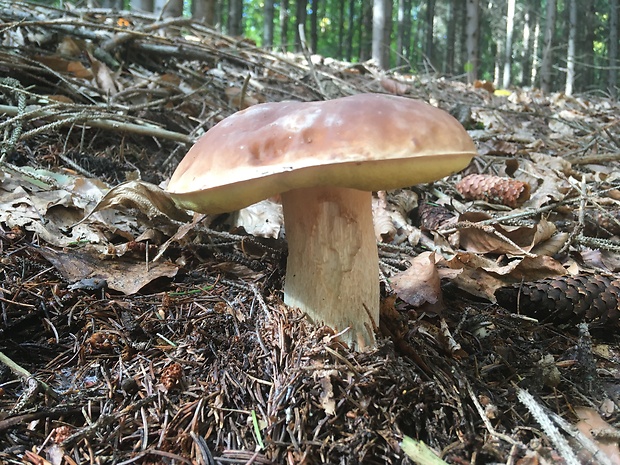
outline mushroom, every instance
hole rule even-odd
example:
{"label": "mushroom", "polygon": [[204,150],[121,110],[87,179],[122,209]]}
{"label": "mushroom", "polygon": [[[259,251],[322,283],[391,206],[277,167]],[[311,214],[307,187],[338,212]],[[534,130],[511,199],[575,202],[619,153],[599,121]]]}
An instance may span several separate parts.
{"label": "mushroom", "polygon": [[167,188],[175,202],[184,208],[203,213],[221,213],[233,211],[281,193],[288,250],[284,300],[287,305],[300,308],[313,321],[343,332],[343,340],[359,349],[375,345],[374,327],[378,325],[380,300],[378,255],[371,210],[372,191],[392,189],[436,180],[465,168],[477,151],[465,129],[449,114],[422,102],[406,98],[379,94],[360,94],[328,101],[267,103],[253,106],[222,120],[197,141],[177,167]]}

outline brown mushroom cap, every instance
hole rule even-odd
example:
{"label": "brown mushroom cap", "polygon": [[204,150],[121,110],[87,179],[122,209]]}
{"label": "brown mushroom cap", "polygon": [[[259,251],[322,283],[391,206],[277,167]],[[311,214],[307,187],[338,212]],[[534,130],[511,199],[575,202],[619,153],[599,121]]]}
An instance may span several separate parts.
{"label": "brown mushroom cap", "polygon": [[168,185],[168,190],[177,203],[191,210],[207,213],[219,213],[233,211],[274,195],[294,189],[317,186],[335,186],[369,191],[390,189],[433,181],[464,168],[476,153],[474,144],[460,123],[447,113],[422,102],[406,98],[379,94],[361,94],[334,100],[317,102],[282,102],[256,105],[232,115],[211,128],[190,150],[175,171]]}
{"label": "brown mushroom cap", "polygon": [[343,340],[357,348],[372,347],[375,342],[374,330],[379,320],[379,266],[372,214],[372,191],[394,188],[435,180],[465,167],[475,154],[475,146],[462,126],[448,114],[424,103],[400,97],[375,94],[363,94],[330,101],[309,103],[289,102],[256,105],[221,121],[193,146],[176,170],[168,186],[172,198],[180,205],[198,212],[213,213],[233,211],[281,192],[288,245],[287,267],[283,300],[288,306],[300,308],[312,321],[325,324],[341,334]]}

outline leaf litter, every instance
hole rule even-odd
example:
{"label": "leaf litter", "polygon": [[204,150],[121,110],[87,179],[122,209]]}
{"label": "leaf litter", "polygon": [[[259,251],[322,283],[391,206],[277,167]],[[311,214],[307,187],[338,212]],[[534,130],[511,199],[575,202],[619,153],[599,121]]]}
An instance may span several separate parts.
{"label": "leaf litter", "polygon": [[[185,19],[162,20],[107,10],[56,10],[47,7],[0,2],[5,42],[0,61],[12,78],[0,81],[3,138],[0,180],[0,353],[0,459],[6,463],[410,463],[411,439],[449,463],[563,463],[592,435],[589,456],[617,461],[617,452],[597,443],[597,434],[611,436],[618,419],[618,328],[597,332],[569,322],[542,323],[494,303],[496,290],[557,278],[581,283],[613,281],[618,268],[618,163],[620,152],[617,103],[604,97],[552,95],[518,89],[501,96],[445,78],[382,72],[369,63],[350,64],[327,58],[268,52]],[[424,99],[453,113],[470,131],[481,153],[465,172],[433,185],[376,194],[374,207],[384,285],[378,349],[353,353],[327,328],[312,326],[299,314],[282,306],[281,294],[286,248],[277,201],[229,215],[186,215],[160,196],[160,188],[193,141],[217,122],[241,108],[265,101],[333,99],[356,92],[384,92]],[[530,198],[506,204],[496,192],[465,200],[454,187],[465,175],[492,176],[528,183]],[[570,293],[551,296],[553,306],[579,301],[580,286],[572,286]],[[551,430],[568,439],[567,450]]]}

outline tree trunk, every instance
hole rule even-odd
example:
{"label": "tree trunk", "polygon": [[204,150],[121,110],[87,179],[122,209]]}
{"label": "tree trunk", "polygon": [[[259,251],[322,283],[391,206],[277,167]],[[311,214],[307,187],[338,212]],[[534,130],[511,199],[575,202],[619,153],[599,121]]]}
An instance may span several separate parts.
{"label": "tree trunk", "polygon": [[288,12],[289,4],[289,0],[281,0],[280,5],[279,19],[281,28],[280,40],[282,51],[288,51],[288,32],[289,10]]}
{"label": "tree trunk", "polygon": [[338,4],[338,39],[336,55],[337,55],[338,59],[342,59],[344,55],[345,27],[345,10],[346,2],[341,0]]}
{"label": "tree trunk", "polygon": [[359,23],[360,29],[359,35],[360,39],[359,43],[360,45],[359,55],[360,61],[365,61],[372,57],[372,41],[373,19],[373,0],[362,0],[362,9],[360,21]]}
{"label": "tree trunk", "polygon": [[353,40],[354,33],[355,27],[355,10],[356,0],[349,0],[349,8],[348,25],[346,42],[345,51],[345,59],[350,62],[352,60]]}
{"label": "tree trunk", "polygon": [[575,60],[576,48],[577,26],[577,0],[569,0],[569,24],[567,54],[567,68],[565,90],[565,95],[572,95],[575,83]]}
{"label": "tree trunk", "polygon": [[479,0],[467,0],[466,9],[466,32],[467,54],[467,64],[466,68],[468,79],[468,83],[472,84],[477,78],[478,68],[479,46]]}
{"label": "tree trunk", "polygon": [[216,0],[192,0],[192,17],[206,25],[211,27],[215,26],[216,20]]}
{"label": "tree trunk", "polygon": [[388,69],[390,65],[391,50],[392,32],[393,20],[392,22],[393,4],[393,0],[384,0],[385,12],[385,22],[383,42],[384,44],[384,63]]}
{"label": "tree trunk", "polygon": [[532,69],[536,54],[536,50],[534,45],[535,37],[536,20],[538,11],[539,2],[536,0],[527,0],[525,6],[522,44],[521,61],[521,67],[519,81],[521,86],[528,86],[532,84],[531,77]]}
{"label": "tree trunk", "polygon": [[426,13],[425,15],[426,19],[425,46],[425,52],[426,58],[429,63],[433,64],[433,51],[434,29],[435,5],[435,0],[427,0]]}
{"label": "tree trunk", "polygon": [[619,19],[618,14],[618,0],[610,0],[609,35],[609,51],[608,55],[609,61],[608,85],[610,93],[613,97],[617,97],[618,59],[618,23]]}
{"label": "tree trunk", "polygon": [[458,40],[457,41],[458,47],[455,47],[455,68],[459,73],[465,70],[465,64],[467,61],[467,5],[465,1],[459,0],[457,2],[457,17],[459,25],[459,29],[457,31]]}
{"label": "tree trunk", "polygon": [[396,66],[400,67],[403,61],[403,57],[404,55],[403,50],[404,38],[405,6],[405,0],[398,0],[397,15],[397,24],[396,47]]}
{"label": "tree trunk", "polygon": [[503,67],[504,47],[501,38],[498,38],[496,42],[493,46],[494,54],[494,63],[493,84],[495,88],[499,87],[502,80]]}
{"label": "tree trunk", "polygon": [[512,53],[514,27],[515,5],[515,0],[508,0],[507,18],[506,25],[506,36],[503,79],[503,88],[509,88],[511,81]]}
{"label": "tree trunk", "polygon": [[581,77],[578,81],[579,87],[583,89],[591,89],[594,81],[594,55],[593,51],[595,46],[596,34],[596,30],[598,22],[596,10],[593,2],[590,4],[582,4],[583,11],[582,24],[582,29],[584,32],[581,36],[579,53],[580,59],[584,63]]}
{"label": "tree trunk", "polygon": [[234,36],[241,36],[243,33],[243,0],[229,0],[228,33],[229,35]]}
{"label": "tree trunk", "polygon": [[123,9],[123,1],[121,0],[102,0],[98,6],[102,7],[103,8],[108,8],[112,9],[121,10]]}
{"label": "tree trunk", "polygon": [[318,53],[318,20],[319,0],[312,0],[311,6],[310,30],[311,42],[310,46],[312,53]]}
{"label": "tree trunk", "polygon": [[455,44],[456,38],[457,13],[456,8],[456,0],[449,0],[448,7],[448,19],[446,37],[446,51],[443,70],[446,74],[450,75],[454,73]]}
{"label": "tree trunk", "polygon": [[539,50],[540,48],[541,24],[540,19],[540,15],[537,15],[535,22],[533,34],[534,36],[532,52],[532,65],[530,79],[531,85],[534,86],[537,81],[538,77],[538,72],[540,60],[539,58],[540,54]]}
{"label": "tree trunk", "polygon": [[151,14],[154,10],[154,1],[152,0],[131,0],[131,9],[132,11],[143,12],[151,12]]}
{"label": "tree trunk", "polygon": [[553,55],[553,38],[555,30],[556,6],[556,0],[547,0],[546,18],[543,45],[543,54],[540,73],[541,90],[546,93],[551,90]]}
{"label": "tree trunk", "polygon": [[270,49],[273,47],[274,33],[274,23],[275,13],[274,0],[265,0],[264,5],[264,11],[263,34],[263,47]]}
{"label": "tree trunk", "polygon": [[404,30],[403,33],[403,43],[402,52],[407,62],[409,70],[412,67],[411,62],[412,50],[411,41],[413,29],[412,18],[412,0],[405,0],[405,15],[403,25]]}
{"label": "tree trunk", "polygon": [[376,61],[379,68],[384,69],[389,68],[389,43],[391,20],[391,0],[374,0],[373,5],[373,17],[372,40],[372,58]]}
{"label": "tree trunk", "polygon": [[302,48],[300,33],[299,29],[301,25],[305,29],[307,6],[307,0],[296,0],[296,8],[295,31],[295,51],[300,52]]}
{"label": "tree trunk", "polygon": [[154,14],[163,18],[177,17],[182,16],[183,10],[183,0],[154,0]]}

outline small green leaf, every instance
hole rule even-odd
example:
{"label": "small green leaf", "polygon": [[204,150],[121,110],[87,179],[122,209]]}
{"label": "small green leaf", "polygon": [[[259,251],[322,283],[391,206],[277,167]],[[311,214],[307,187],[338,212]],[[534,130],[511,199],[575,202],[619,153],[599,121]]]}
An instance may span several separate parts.
{"label": "small green leaf", "polygon": [[427,445],[422,442],[406,436],[405,435],[400,445],[402,449],[407,455],[410,458],[418,465],[449,465],[436,455]]}
{"label": "small green leaf", "polygon": [[263,442],[261,433],[258,419],[255,411],[253,409],[251,412],[252,421],[258,445],[260,449],[264,449],[265,447],[264,443]]}

